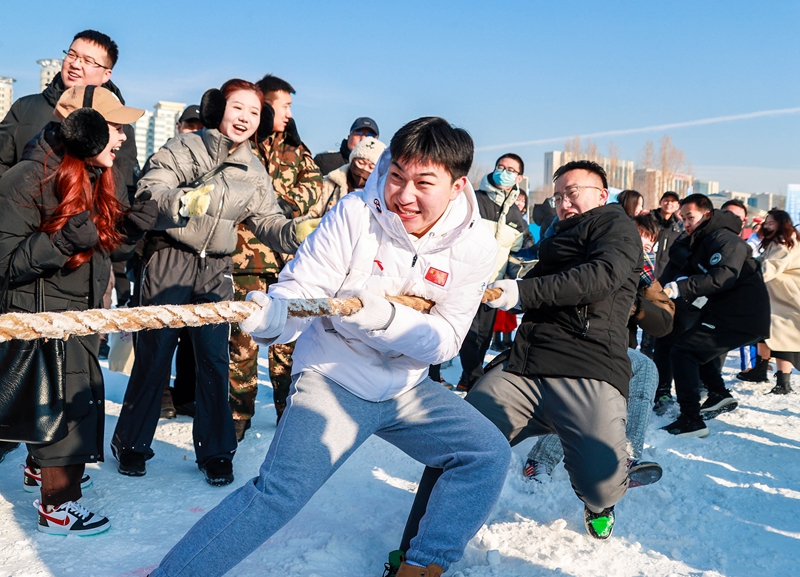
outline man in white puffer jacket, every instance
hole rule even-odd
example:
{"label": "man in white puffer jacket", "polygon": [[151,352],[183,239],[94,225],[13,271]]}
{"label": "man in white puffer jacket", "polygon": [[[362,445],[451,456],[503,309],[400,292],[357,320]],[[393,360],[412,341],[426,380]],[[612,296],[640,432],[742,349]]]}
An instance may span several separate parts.
{"label": "man in white puffer jacket", "polygon": [[[233,493],[195,525],[164,559],[151,576],[223,575],[289,521],[337,469],[373,433],[425,464],[445,469],[397,576],[437,577],[462,556],[465,547],[484,522],[498,498],[510,459],[509,445],[499,430],[469,405],[427,377],[428,366],[453,357],[458,352],[494,267],[497,245],[486,227],[477,225],[480,217],[474,193],[466,177],[472,161],[473,147],[471,136],[440,118],[420,118],[398,130],[363,190],[346,196],[329,211],[267,293],[251,293],[247,296],[264,307],[241,325],[263,343],[298,341],[294,356],[293,383],[287,407],[258,476]],[[286,298],[358,297],[364,305],[360,311],[345,317],[287,319]],[[429,315],[386,300],[384,295],[414,295],[435,301]]]}

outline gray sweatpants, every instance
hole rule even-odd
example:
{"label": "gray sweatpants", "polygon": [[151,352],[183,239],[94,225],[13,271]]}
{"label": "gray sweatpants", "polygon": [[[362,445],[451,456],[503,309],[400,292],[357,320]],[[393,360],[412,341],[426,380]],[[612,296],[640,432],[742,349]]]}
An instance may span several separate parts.
{"label": "gray sweatpants", "polygon": [[[653,361],[639,351],[629,348],[628,353],[632,367],[632,374],[629,386],[626,433],[631,445],[632,457],[639,459],[642,453],[646,429],[647,429],[652,411],[652,402],[658,383],[658,372]],[[534,460],[544,465],[550,473],[565,455],[558,435],[550,434],[539,438],[528,454],[528,459]]]}
{"label": "gray sweatpants", "polygon": [[501,430],[512,446],[530,437],[555,433],[559,438],[564,451],[564,463],[576,494],[591,509],[598,512],[618,502],[626,492],[628,483],[627,473],[626,402],[621,393],[609,383],[595,379],[556,377],[523,377],[504,371],[505,363],[488,372],[473,388],[466,399]]}

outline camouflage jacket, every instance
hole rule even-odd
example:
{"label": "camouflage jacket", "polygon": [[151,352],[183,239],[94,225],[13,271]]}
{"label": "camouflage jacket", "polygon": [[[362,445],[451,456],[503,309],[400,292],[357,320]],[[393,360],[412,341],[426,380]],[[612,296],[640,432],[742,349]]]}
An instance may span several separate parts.
{"label": "camouflage jacket", "polygon": [[[322,190],[322,176],[308,149],[304,144],[294,146],[286,142],[286,133],[274,133],[259,144],[254,152],[264,165],[272,182],[275,193],[282,207],[291,208],[292,217],[305,216],[319,197]],[[255,275],[272,274],[277,275],[290,256],[272,251],[255,238],[252,232],[239,224],[236,250],[232,254],[235,275]]]}

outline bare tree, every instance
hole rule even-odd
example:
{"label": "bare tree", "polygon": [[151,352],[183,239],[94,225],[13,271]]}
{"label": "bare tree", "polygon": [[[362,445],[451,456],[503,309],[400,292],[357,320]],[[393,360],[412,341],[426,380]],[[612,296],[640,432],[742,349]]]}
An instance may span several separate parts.
{"label": "bare tree", "polygon": [[608,142],[608,151],[607,155],[608,161],[608,170],[609,184],[613,183],[612,186],[618,186],[618,179],[619,175],[617,174],[619,167],[619,148],[611,141]]}
{"label": "bare tree", "polygon": [[474,162],[468,173],[468,179],[475,190],[479,190],[480,183],[484,176],[485,176],[492,171],[492,167],[485,163],[479,162]]}

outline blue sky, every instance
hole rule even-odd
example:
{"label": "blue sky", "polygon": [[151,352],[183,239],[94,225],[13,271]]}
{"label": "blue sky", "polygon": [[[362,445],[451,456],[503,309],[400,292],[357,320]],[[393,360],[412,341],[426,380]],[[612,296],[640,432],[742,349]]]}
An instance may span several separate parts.
{"label": "blue sky", "polygon": [[[0,75],[16,78],[15,97],[38,91],[38,59],[58,57],[77,31],[92,27],[111,35],[120,46],[120,59],[112,75],[129,104],[150,109],[158,99],[197,103],[204,90],[237,76],[255,81],[268,71],[286,79],[296,88],[294,112],[302,136],[314,152],[337,147],[355,117],[368,114],[378,122],[384,140],[406,121],[422,115],[439,115],[470,131],[477,145],[476,161],[490,166],[507,144],[703,120],[758,112],[800,108],[800,1],[605,2],[342,2],[160,1],[141,0],[136,2],[7,2],[0,23]],[[698,177],[719,180],[723,189],[785,193],[786,184],[800,181],[800,110],[789,113],[596,138],[601,153],[612,139],[622,158],[637,160],[646,140],[658,141],[666,132],[685,153]],[[564,147],[559,142],[509,146],[526,160],[526,170],[535,186],[543,180],[543,152]]]}

